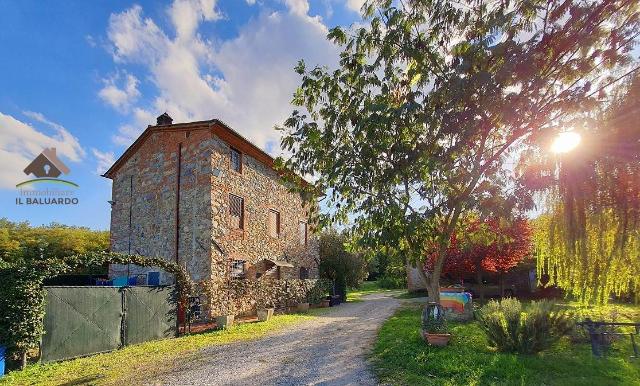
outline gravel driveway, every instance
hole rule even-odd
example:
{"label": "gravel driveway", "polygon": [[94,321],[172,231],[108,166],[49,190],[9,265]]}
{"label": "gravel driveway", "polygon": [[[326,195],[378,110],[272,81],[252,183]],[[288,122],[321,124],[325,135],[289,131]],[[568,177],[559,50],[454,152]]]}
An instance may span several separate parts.
{"label": "gravel driveway", "polygon": [[377,383],[365,356],[371,349],[378,329],[401,303],[392,297],[395,293],[366,295],[363,302],[343,304],[314,319],[257,340],[210,347],[204,350],[196,357],[152,384],[165,385],[373,385]]}

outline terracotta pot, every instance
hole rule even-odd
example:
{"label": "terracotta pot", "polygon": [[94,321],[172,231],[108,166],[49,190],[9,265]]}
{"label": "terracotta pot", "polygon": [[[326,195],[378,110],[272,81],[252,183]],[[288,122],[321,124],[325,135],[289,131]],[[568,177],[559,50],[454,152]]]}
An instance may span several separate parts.
{"label": "terracotta pot", "polygon": [[225,315],[221,316],[218,316],[214,319],[216,319],[216,324],[219,329],[226,329],[232,327],[234,322],[234,315]]}
{"label": "terracotta pot", "polygon": [[429,344],[435,346],[442,347],[447,345],[450,339],[451,335],[447,333],[443,334],[437,333],[429,333],[422,329],[422,335],[424,340]]}
{"label": "terracotta pot", "polygon": [[308,302],[306,303],[298,303],[297,306],[297,312],[304,313],[308,312],[309,310],[309,304]]}
{"label": "terracotta pot", "polygon": [[330,306],[330,300],[326,299],[323,299],[320,304],[321,307],[325,308]]}
{"label": "terracotta pot", "polygon": [[274,313],[274,308],[264,308],[262,309],[257,309],[257,317],[260,322],[267,321],[272,318],[272,317]]}

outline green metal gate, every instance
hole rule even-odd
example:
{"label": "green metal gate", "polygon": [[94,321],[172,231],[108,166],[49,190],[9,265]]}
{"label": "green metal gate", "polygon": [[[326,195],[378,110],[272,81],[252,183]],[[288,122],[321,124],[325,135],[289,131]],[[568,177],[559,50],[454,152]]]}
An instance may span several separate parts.
{"label": "green metal gate", "polygon": [[41,347],[41,360],[45,363],[113,350],[126,345],[176,336],[176,307],[175,286],[160,287],[46,287],[46,302],[44,324],[44,334]]}
{"label": "green metal gate", "polygon": [[43,337],[41,354],[42,360],[46,362],[59,360],[117,349],[121,342],[122,304],[122,296],[119,288],[109,287],[47,287],[46,303],[44,323],[45,333]]}
{"label": "green metal gate", "polygon": [[167,338],[176,336],[176,298],[174,287],[131,287],[126,289],[124,302],[126,315],[124,335],[125,341],[125,345],[140,343],[147,341]]}

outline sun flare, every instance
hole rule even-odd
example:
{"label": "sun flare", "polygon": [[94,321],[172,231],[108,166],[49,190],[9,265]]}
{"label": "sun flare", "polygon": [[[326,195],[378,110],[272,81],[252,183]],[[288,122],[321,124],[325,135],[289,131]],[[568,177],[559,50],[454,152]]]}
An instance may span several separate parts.
{"label": "sun flare", "polygon": [[551,151],[555,153],[566,153],[572,150],[577,147],[580,143],[582,138],[578,133],[570,131],[564,132],[558,134],[551,147]]}

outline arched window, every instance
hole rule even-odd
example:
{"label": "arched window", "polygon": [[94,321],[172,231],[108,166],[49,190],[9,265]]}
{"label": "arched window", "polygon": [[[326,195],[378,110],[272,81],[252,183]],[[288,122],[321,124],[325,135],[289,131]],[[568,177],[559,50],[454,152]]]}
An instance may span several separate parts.
{"label": "arched window", "polygon": [[299,278],[302,279],[308,279],[309,277],[308,269],[305,267],[300,267],[299,272]]}

